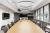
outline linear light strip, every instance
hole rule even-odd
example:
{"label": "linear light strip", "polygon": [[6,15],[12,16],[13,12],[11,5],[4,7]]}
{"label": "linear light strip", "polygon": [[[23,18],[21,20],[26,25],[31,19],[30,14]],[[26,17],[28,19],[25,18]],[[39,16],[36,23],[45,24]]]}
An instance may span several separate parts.
{"label": "linear light strip", "polygon": [[31,1],[21,1],[17,3],[26,2],[28,2],[35,3]]}

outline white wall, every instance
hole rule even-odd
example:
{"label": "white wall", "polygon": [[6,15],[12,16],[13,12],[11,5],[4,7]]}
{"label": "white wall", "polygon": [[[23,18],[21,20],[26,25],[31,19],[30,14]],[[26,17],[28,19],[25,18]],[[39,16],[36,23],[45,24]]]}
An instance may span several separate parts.
{"label": "white wall", "polygon": [[[5,25],[10,24],[10,22],[14,21],[14,13],[9,11],[4,10],[0,8],[0,29],[1,27],[1,26]],[[2,20],[2,14],[3,12],[8,13],[10,13],[10,19]]]}

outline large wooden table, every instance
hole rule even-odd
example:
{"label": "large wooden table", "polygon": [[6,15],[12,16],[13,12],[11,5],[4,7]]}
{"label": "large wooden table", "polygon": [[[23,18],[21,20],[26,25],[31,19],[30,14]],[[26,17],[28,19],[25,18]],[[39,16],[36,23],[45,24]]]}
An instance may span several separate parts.
{"label": "large wooden table", "polygon": [[7,32],[8,33],[45,33],[40,27],[31,21],[29,20],[20,20],[16,23],[14,23],[16,24],[12,26]]}

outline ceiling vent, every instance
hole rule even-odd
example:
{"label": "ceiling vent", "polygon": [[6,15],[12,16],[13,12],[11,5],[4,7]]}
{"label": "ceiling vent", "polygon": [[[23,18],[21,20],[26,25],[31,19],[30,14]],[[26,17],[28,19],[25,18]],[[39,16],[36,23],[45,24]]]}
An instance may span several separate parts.
{"label": "ceiling vent", "polygon": [[21,9],[18,9],[18,11],[21,11]]}

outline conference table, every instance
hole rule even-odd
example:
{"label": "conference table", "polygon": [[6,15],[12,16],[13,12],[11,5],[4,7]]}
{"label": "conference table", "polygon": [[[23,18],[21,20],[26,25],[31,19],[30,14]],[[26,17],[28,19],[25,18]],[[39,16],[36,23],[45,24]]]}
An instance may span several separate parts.
{"label": "conference table", "polygon": [[8,33],[46,33],[41,29],[43,28],[41,28],[30,20],[20,20],[14,24],[7,32]]}

